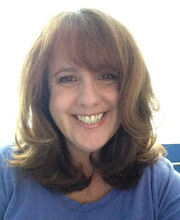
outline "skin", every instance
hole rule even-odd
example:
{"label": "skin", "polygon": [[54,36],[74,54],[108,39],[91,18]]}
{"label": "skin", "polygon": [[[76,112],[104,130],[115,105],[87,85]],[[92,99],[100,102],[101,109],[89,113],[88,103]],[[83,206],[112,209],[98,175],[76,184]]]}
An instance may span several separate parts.
{"label": "skin", "polygon": [[[66,139],[67,146],[72,156],[77,163],[82,163],[86,167],[88,167],[88,157],[91,152],[98,152],[114,134],[117,130],[120,124],[118,110],[119,97],[118,86],[118,74],[113,72],[111,68],[107,67],[103,68],[98,72],[93,72],[85,68],[76,65],[69,60],[64,58],[61,54],[61,51],[56,48],[51,62],[49,76],[49,84],[50,94],[49,107],[50,113],[54,121]],[[81,122],[77,119],[76,115],[85,116],[90,116],[100,114],[98,113],[103,113],[103,118],[97,123],[88,125]]]}

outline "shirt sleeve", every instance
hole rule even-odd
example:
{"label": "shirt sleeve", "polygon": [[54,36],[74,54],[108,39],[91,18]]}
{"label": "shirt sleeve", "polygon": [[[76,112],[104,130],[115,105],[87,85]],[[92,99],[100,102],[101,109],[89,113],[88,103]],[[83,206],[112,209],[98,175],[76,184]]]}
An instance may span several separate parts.
{"label": "shirt sleeve", "polygon": [[12,181],[11,174],[10,170],[11,170],[7,163],[6,159],[8,159],[8,156],[7,156],[10,151],[8,150],[11,150],[7,147],[0,147],[0,219],[3,219],[4,214],[5,214],[9,199],[10,199],[12,191],[12,186],[11,188],[13,182]]}
{"label": "shirt sleeve", "polygon": [[159,215],[158,220],[179,220],[180,218],[180,173],[174,170],[173,166],[167,159],[164,159],[158,164],[158,168],[156,173],[156,177],[158,192],[158,203]]}

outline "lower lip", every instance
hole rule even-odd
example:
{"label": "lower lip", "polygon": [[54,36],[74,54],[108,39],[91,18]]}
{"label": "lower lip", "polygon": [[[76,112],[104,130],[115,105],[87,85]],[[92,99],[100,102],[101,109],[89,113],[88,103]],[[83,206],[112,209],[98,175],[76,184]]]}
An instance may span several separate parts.
{"label": "lower lip", "polygon": [[84,128],[89,129],[96,128],[102,125],[106,119],[108,114],[109,113],[105,112],[101,120],[94,124],[85,124],[79,121],[76,117],[77,116],[73,116],[73,117],[78,125],[79,125]]}

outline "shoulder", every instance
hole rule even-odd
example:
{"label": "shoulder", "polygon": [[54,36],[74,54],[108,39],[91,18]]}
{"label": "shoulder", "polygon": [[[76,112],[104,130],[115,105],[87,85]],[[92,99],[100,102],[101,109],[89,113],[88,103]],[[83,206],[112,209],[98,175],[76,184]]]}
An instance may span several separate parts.
{"label": "shoulder", "polygon": [[148,178],[151,183],[152,190],[152,194],[154,198],[154,203],[156,203],[158,208],[158,211],[159,219],[164,219],[164,218],[168,220],[171,219],[178,219],[178,216],[180,216],[180,173],[174,170],[174,168],[170,161],[163,157],[161,157],[158,161],[151,166],[150,166],[146,169],[142,178],[143,178],[147,180]]}
{"label": "shoulder", "polygon": [[163,157],[160,157],[153,165],[149,165],[149,166],[145,168],[144,172],[139,182],[138,186],[144,188],[145,190],[148,184],[150,190],[152,190],[153,195],[155,199],[161,198],[161,197],[165,196],[166,191],[167,192],[170,192],[171,194],[175,192],[180,194],[180,173],[174,170],[174,168],[171,162],[167,159]]}
{"label": "shoulder", "polygon": [[15,182],[14,179],[16,175],[16,169],[9,164],[8,161],[9,160],[13,159],[12,158],[13,145],[7,145],[9,146],[0,147],[0,179],[2,184],[9,183],[12,181],[13,182]]}
{"label": "shoulder", "polygon": [[16,183],[16,175],[15,168],[11,167],[8,163],[7,160],[9,160],[12,158],[11,155],[13,145],[9,145],[9,146],[2,147],[1,145],[0,150],[0,181],[1,185],[0,190],[0,201],[1,207],[0,219],[3,218],[1,215],[3,215],[5,209],[12,195],[14,190],[14,186]]}
{"label": "shoulder", "polygon": [[7,162],[5,161],[12,158],[11,154],[13,150],[14,145],[13,144],[9,144],[11,145],[0,146],[0,162],[1,164],[5,162]]}
{"label": "shoulder", "polygon": [[167,159],[163,157],[161,157],[152,165],[146,168],[143,177],[144,178],[150,177],[149,178],[154,185],[155,187],[159,188],[159,191],[163,190],[163,187],[165,187],[167,191],[169,189],[166,187],[171,187],[173,184],[178,183],[178,185],[177,187],[180,193],[180,173],[174,170],[174,168],[171,162]]}
{"label": "shoulder", "polygon": [[16,185],[17,181],[18,172],[17,168],[7,162],[10,161],[13,159],[12,154],[14,150],[13,149],[14,145],[7,145],[9,146],[0,147],[0,180],[2,185],[4,184],[5,189],[12,190],[12,188]]}
{"label": "shoulder", "polygon": [[150,169],[153,176],[156,180],[159,185],[167,183],[172,184],[172,182],[177,181],[180,183],[180,173],[174,170],[174,168],[171,162],[167,159],[163,157],[161,157],[161,158],[148,169]]}
{"label": "shoulder", "polygon": [[169,160],[164,157],[161,157],[150,167],[152,172],[157,175],[163,178],[165,178],[169,176],[173,175],[174,171],[173,165],[172,164]]}
{"label": "shoulder", "polygon": [[1,146],[0,149],[0,171],[1,173],[6,171],[9,170],[10,166],[8,162],[8,160],[11,160],[12,158],[13,147],[15,146],[11,145],[8,145],[6,146]]}
{"label": "shoulder", "polygon": [[10,172],[14,170],[10,164],[9,165],[8,160],[11,160],[12,159],[13,145],[9,145],[1,147],[0,148],[0,175],[2,176],[3,173],[4,175],[8,172]]}

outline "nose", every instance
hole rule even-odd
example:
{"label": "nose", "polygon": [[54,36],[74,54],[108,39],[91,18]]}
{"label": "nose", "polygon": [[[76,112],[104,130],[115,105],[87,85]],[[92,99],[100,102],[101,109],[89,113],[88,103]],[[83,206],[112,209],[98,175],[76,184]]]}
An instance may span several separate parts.
{"label": "nose", "polygon": [[100,92],[96,82],[95,83],[95,79],[89,78],[82,82],[78,92],[77,101],[79,106],[87,107],[91,107],[96,106],[99,104],[100,100]]}

